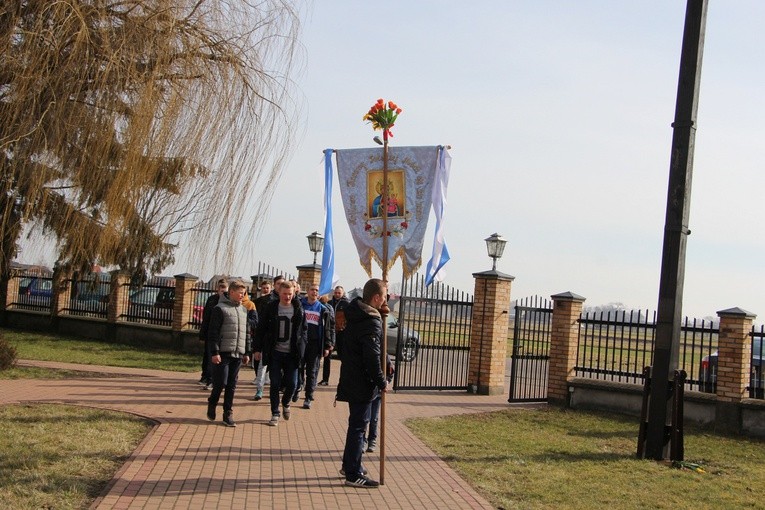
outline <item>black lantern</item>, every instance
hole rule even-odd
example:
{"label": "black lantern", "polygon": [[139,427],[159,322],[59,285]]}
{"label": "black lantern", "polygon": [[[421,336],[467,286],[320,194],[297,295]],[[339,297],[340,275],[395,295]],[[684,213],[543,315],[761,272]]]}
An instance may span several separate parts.
{"label": "black lantern", "polygon": [[315,231],[307,237],[310,251],[313,252],[314,256],[313,264],[316,265],[317,254],[323,250],[324,239],[323,236],[316,231]]}

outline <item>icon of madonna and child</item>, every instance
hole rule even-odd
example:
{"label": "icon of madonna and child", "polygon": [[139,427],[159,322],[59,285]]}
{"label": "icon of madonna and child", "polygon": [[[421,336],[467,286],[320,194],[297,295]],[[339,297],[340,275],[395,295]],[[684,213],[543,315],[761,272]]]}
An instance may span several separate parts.
{"label": "icon of madonna and child", "polygon": [[387,211],[387,217],[403,217],[405,213],[405,194],[404,171],[388,171],[388,189],[387,204],[383,204],[383,172],[378,171],[368,172],[367,189],[369,209],[369,218],[382,218]]}

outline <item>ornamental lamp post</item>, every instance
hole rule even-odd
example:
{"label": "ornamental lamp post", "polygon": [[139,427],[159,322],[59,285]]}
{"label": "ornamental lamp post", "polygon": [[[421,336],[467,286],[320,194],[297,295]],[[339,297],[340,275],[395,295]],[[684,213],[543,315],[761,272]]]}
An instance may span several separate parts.
{"label": "ornamental lamp post", "polygon": [[498,234],[494,233],[487,238],[485,240],[487,248],[488,256],[492,258],[493,260],[492,270],[495,271],[497,259],[501,258],[503,254],[507,240]]}
{"label": "ornamental lamp post", "polygon": [[310,251],[314,254],[313,264],[316,265],[317,259],[317,254],[323,250],[324,238],[318,231],[314,231],[313,233],[307,236]]}

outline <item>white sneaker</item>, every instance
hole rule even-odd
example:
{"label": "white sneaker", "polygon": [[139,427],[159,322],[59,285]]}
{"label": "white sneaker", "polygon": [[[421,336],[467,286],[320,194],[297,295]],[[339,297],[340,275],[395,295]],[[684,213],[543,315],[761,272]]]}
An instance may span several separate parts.
{"label": "white sneaker", "polygon": [[278,426],[279,419],[279,415],[275,414],[273,414],[268,424],[268,425],[274,427]]}

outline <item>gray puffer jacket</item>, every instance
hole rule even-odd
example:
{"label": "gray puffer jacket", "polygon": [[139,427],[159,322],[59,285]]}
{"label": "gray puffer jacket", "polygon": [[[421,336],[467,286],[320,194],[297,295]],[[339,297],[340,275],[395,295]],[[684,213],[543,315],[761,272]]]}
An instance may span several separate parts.
{"label": "gray puffer jacket", "polygon": [[247,321],[247,311],[245,307],[230,300],[227,295],[222,295],[218,304],[212,311],[208,333],[208,338],[212,345],[212,355],[227,354],[237,358],[252,352],[251,340],[248,334]]}

